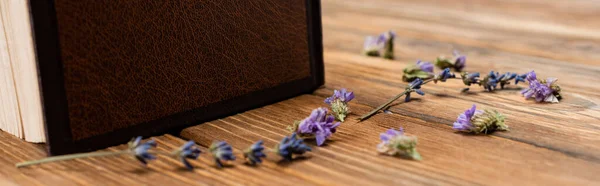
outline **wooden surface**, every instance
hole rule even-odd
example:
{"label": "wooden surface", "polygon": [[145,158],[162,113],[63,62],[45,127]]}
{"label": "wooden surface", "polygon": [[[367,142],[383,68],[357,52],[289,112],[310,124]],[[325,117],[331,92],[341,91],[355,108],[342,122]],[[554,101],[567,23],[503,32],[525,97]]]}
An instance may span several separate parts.
{"label": "wooden surface", "polygon": [[[234,147],[239,159],[230,168],[216,169],[208,153],[202,154],[200,160],[192,163],[197,167],[193,172],[185,171],[178,161],[162,156],[145,168],[129,157],[96,158],[49,164],[19,169],[13,168],[16,162],[45,157],[43,146],[23,142],[5,133],[0,133],[0,185],[246,185],[509,185],[600,185],[600,78],[600,6],[597,2],[578,0],[565,1],[531,0],[450,1],[440,0],[404,1],[392,0],[323,0],[323,9],[326,85],[312,94],[299,96],[285,101],[203,124],[183,130],[179,136],[166,135],[157,137],[159,149],[166,151],[180,145],[187,139],[193,139],[206,148],[214,140],[226,140]],[[484,92],[478,87],[472,87],[473,92],[465,95],[458,92],[464,86],[457,81],[424,86],[425,96],[415,96],[411,102],[397,104],[391,108],[392,114],[379,114],[366,121],[358,123],[354,119],[372,109],[403,90],[406,83],[401,82],[401,69],[419,59],[430,60],[441,54],[450,55],[451,49],[458,49],[468,56],[466,71],[486,72],[490,70],[517,72],[522,73],[535,69],[539,77],[558,77],[565,98],[558,104],[538,104],[521,96],[518,91],[523,85],[492,93]],[[247,166],[242,163],[240,151],[261,138],[270,150],[286,133],[286,126],[309,115],[312,109],[325,105],[322,100],[343,86],[355,92],[356,98],[350,105],[353,113],[349,118],[323,147],[316,147],[303,158],[287,164],[271,153],[264,164],[256,167]],[[452,130],[451,125],[458,115],[473,104],[483,108],[493,108],[505,114],[511,130],[486,136],[463,135]],[[418,136],[418,150],[424,158],[420,162],[376,154],[375,149],[382,131],[403,126],[408,134]],[[362,41],[366,35],[374,35],[389,29],[395,30],[398,35],[396,42],[396,60],[392,61],[361,56]],[[112,151],[125,147],[121,145],[106,150]]]}

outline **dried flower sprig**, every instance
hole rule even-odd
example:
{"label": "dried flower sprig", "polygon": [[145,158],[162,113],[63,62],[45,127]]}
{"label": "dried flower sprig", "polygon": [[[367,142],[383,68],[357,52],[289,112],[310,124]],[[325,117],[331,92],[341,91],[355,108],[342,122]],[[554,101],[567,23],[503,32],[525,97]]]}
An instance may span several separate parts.
{"label": "dried flower sprig", "polygon": [[491,133],[495,131],[505,131],[510,130],[504,121],[506,117],[495,110],[487,110],[489,109],[481,110],[476,110],[476,105],[474,105],[469,109],[459,115],[456,122],[454,122],[453,127],[456,130],[469,133],[478,134],[482,133],[487,134]]}
{"label": "dried flower sprig", "polygon": [[253,165],[257,164],[262,163],[262,158],[266,157],[266,155],[263,151],[264,149],[263,142],[264,141],[260,140],[259,141],[250,146],[249,148],[244,151],[244,157],[246,160],[248,164]]}
{"label": "dried flower sprig", "polygon": [[394,31],[389,31],[379,35],[378,37],[371,36],[367,36],[365,40],[363,51],[365,55],[370,56],[377,57],[381,56],[384,58],[389,59],[393,59],[394,57],[394,49],[393,45],[394,39],[396,35]]}
{"label": "dried flower sprig", "polygon": [[562,97],[560,94],[561,89],[557,82],[557,78],[538,79],[535,72],[533,70],[527,74],[526,79],[529,83],[529,87],[523,90],[522,90],[521,94],[527,99],[531,98],[535,98],[536,102],[543,102],[558,103]]}
{"label": "dried flower sprig", "polygon": [[147,164],[148,160],[153,160],[157,158],[149,152],[149,149],[157,146],[157,143],[153,139],[142,143],[141,141],[142,137],[141,136],[132,139],[128,144],[128,148],[124,150],[112,152],[97,152],[81,153],[49,157],[38,160],[23,162],[15,164],[17,168],[22,167],[39,164],[68,160],[83,158],[98,157],[110,156],[123,155],[129,155],[135,158],[140,161],[143,165]]}
{"label": "dried flower sprig", "polygon": [[343,88],[339,90],[334,90],[334,94],[330,97],[326,98],[324,102],[328,104],[331,108],[334,115],[336,119],[342,122],[343,122],[345,118],[349,113],[348,102],[350,102],[353,98],[354,100],[354,93],[350,91],[348,91],[344,88]]}
{"label": "dried flower sprig", "polygon": [[304,143],[303,139],[299,138],[295,132],[291,136],[287,136],[282,139],[280,143],[275,146],[274,148],[275,153],[279,155],[284,159],[287,161],[289,161],[293,160],[293,154],[300,155],[312,150],[309,146]]}
{"label": "dried flower sprig", "polygon": [[212,154],[214,158],[215,163],[218,168],[222,168],[224,166],[223,161],[232,161],[236,159],[236,158],[233,154],[233,150],[231,146],[227,143],[224,141],[214,141],[209,148],[209,150]]}
{"label": "dried flower sprig", "polygon": [[420,155],[416,149],[417,142],[417,138],[413,136],[408,136],[404,135],[404,131],[403,128],[398,129],[400,130],[389,129],[384,133],[380,134],[381,143],[377,147],[378,152],[393,156],[399,155],[403,155],[407,157],[411,158],[415,160],[420,160],[422,159]]}
{"label": "dried flower sprig", "polygon": [[297,133],[298,137],[305,139],[315,139],[318,146],[321,146],[332,134],[336,132],[336,128],[340,125],[340,122],[335,122],[334,115],[328,115],[328,109],[321,107],[313,110],[310,116],[301,121],[297,121],[291,126],[287,128],[293,133]]}

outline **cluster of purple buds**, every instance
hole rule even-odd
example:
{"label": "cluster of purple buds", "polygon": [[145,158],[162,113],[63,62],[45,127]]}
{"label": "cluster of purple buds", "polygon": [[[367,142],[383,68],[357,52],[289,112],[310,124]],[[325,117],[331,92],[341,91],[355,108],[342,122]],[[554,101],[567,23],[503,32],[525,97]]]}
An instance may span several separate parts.
{"label": "cluster of purple buds", "polygon": [[334,90],[334,94],[330,97],[326,98],[324,102],[330,106],[332,110],[333,114],[337,120],[343,122],[346,117],[349,113],[348,102],[349,102],[355,98],[354,93],[350,91],[348,91],[344,88],[343,88],[339,90]]}
{"label": "cluster of purple buds", "polygon": [[438,81],[442,82],[446,82],[447,79],[451,78],[455,78],[455,75],[452,73],[451,73],[449,68],[447,68],[440,72],[439,74],[435,75],[433,79],[434,83],[437,83]]}
{"label": "cluster of purple buds", "polygon": [[336,128],[340,125],[340,122],[335,122],[334,116],[328,114],[328,109],[321,107],[313,110],[310,116],[301,121],[296,121],[292,126],[288,128],[291,132],[296,133],[299,137],[307,139],[315,139],[318,146],[321,146],[332,134],[336,132]]}
{"label": "cluster of purple buds", "polygon": [[173,152],[172,154],[182,162],[185,166],[187,168],[191,171],[194,167],[187,161],[187,159],[191,159],[195,160],[198,159],[199,155],[200,155],[201,151],[194,141],[188,141],[182,146],[178,149],[174,151]]}
{"label": "cluster of purple buds", "polygon": [[465,55],[461,55],[457,50],[454,50],[453,53],[454,57],[453,59],[449,59],[442,56],[441,56],[436,59],[435,66],[436,66],[441,69],[452,68],[456,71],[459,72],[463,70],[466,66],[466,57]]}
{"label": "cluster of purple buds", "polygon": [[406,102],[410,101],[411,95],[412,92],[416,92],[418,94],[422,96],[425,94],[421,89],[421,85],[422,85],[424,81],[422,79],[418,78],[416,79],[410,83],[409,84],[407,88],[406,86],[406,91],[405,102]]}
{"label": "cluster of purple buds", "polygon": [[529,83],[529,87],[525,89],[521,92],[526,99],[533,98],[538,102],[543,102],[558,103],[562,97],[560,93],[561,89],[557,82],[557,78],[538,79],[534,71],[527,74],[526,79]]}
{"label": "cluster of purple buds", "polygon": [[232,161],[236,159],[236,158],[233,154],[233,150],[231,146],[227,143],[224,141],[215,141],[217,142],[213,142],[209,148],[209,150],[212,154],[214,158],[216,165],[218,168],[222,168],[224,164],[223,165],[223,161]]}
{"label": "cluster of purple buds", "polygon": [[156,157],[147,151],[152,148],[156,147],[157,145],[156,141],[152,139],[143,143],[141,142],[142,136],[137,136],[139,137],[133,139],[129,142],[128,143],[128,147],[129,151],[133,154],[136,159],[140,161],[143,165],[147,165],[148,161],[156,159]]}
{"label": "cluster of purple buds", "polygon": [[502,74],[497,72],[491,71],[487,76],[482,79],[479,79],[481,73],[477,73],[461,72],[461,79],[465,85],[469,86],[473,84],[477,84],[483,87],[490,92],[496,90],[499,84],[502,90],[507,84],[508,86],[513,79],[517,85],[520,82],[524,82],[526,74],[520,75],[513,73],[509,72]]}
{"label": "cluster of purple buds", "polygon": [[264,141],[260,140],[259,141],[250,146],[249,148],[244,151],[244,157],[246,160],[248,164],[253,165],[257,164],[262,163],[262,158],[266,158],[266,154],[262,151],[264,150],[263,142]]}
{"label": "cluster of purple buds", "polygon": [[293,155],[296,154],[297,155],[301,155],[308,151],[311,151],[311,148],[304,143],[303,139],[299,138],[295,132],[291,136],[287,136],[282,139],[280,143],[275,146],[275,152],[287,161],[291,161],[293,159]]}
{"label": "cluster of purple buds", "polygon": [[363,51],[364,51],[365,55],[369,56],[373,56],[377,57],[382,56],[387,59],[393,59],[394,55],[393,42],[396,35],[394,31],[389,31],[379,35],[378,37],[371,36],[367,36],[365,40]]}

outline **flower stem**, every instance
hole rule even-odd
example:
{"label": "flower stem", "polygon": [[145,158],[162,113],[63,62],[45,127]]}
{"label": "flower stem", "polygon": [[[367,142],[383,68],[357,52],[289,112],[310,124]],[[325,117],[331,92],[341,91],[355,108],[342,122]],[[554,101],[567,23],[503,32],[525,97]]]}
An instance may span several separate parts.
{"label": "flower stem", "polygon": [[357,119],[360,121],[364,121],[363,120],[367,119],[375,114],[382,109],[390,104],[404,95],[409,91],[407,90],[406,90],[399,94],[394,97],[370,112],[364,115]]}
{"label": "flower stem", "polygon": [[[392,103],[398,99],[403,96],[411,90],[406,89],[408,90],[406,90],[389,100],[385,103],[376,108],[370,112],[357,119],[360,121],[361,121],[365,120],[374,115],[379,111],[385,108]],[[420,85],[424,85],[428,83],[429,82],[433,81],[433,79],[430,79],[423,81],[424,82]]]}
{"label": "flower stem", "polygon": [[113,156],[117,155],[128,154],[132,152],[129,150],[122,150],[124,151],[110,152],[97,152],[83,153],[64,155],[58,156],[54,156],[37,160],[30,161],[18,163],[16,165],[17,168],[33,165],[46,163],[58,161],[69,160],[81,158],[97,157],[102,156]]}

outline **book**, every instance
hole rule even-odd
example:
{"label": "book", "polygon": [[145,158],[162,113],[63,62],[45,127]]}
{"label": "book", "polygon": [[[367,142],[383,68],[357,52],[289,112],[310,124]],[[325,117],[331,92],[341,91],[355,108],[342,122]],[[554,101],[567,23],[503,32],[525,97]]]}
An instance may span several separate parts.
{"label": "book", "polygon": [[212,0],[131,0],[127,1],[107,0],[30,0],[1,0],[0,60],[1,64],[0,87],[2,109],[0,129],[28,141],[46,143],[50,154],[55,155],[94,150],[124,143],[136,136],[160,135],[279,101],[312,91],[324,84],[320,0],[264,0],[258,1]]}

